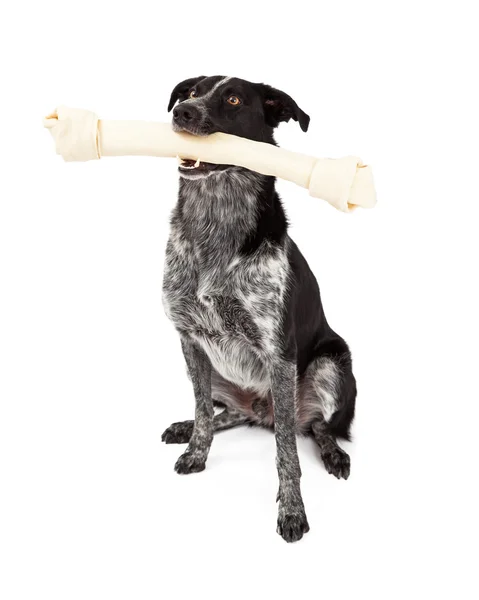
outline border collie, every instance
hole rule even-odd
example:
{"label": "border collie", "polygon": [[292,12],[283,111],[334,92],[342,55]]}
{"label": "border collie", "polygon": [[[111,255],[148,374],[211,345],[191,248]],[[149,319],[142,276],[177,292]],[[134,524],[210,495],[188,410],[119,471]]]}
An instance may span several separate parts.
{"label": "border collie", "polygon": [[[171,229],[167,245],[163,289],[164,309],[178,331],[196,403],[194,420],[172,424],[162,435],[163,442],[189,444],[176,463],[175,470],[182,474],[203,471],[215,432],[245,424],[274,428],[276,443],[276,462],[279,479],[277,532],[288,542],[298,541],[309,528],[300,489],[301,471],[297,451],[296,434],[313,436],[327,471],[337,477],[347,479],[350,473],[350,457],[337,443],[337,437],[348,439],[355,406],[356,390],[350,351],[345,341],[331,329],[325,317],[316,280],[305,259],[287,232],[288,225],[281,201],[275,189],[275,179],[237,166],[183,160],[179,166],[179,198],[171,217]],[[200,76],[180,82],[172,92],[168,108],[173,109],[173,129],[201,136],[222,132],[275,145],[273,132],[280,122],[294,120],[307,132],[310,119],[289,95],[270,86],[224,76]],[[214,405],[224,407],[221,413],[215,414]]]}

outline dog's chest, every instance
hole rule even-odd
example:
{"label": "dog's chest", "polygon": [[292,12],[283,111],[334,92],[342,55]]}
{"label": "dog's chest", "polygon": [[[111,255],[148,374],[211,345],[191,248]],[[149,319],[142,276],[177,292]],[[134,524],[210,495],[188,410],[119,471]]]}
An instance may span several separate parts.
{"label": "dog's chest", "polygon": [[288,263],[284,251],[265,248],[253,257],[242,256],[235,250],[232,240],[225,240],[205,246],[185,237],[173,226],[167,248],[163,286],[163,300],[166,313],[181,333],[193,337],[204,349],[216,370],[227,379],[244,388],[261,389],[267,385],[263,359],[278,350],[278,338],[288,273]]}

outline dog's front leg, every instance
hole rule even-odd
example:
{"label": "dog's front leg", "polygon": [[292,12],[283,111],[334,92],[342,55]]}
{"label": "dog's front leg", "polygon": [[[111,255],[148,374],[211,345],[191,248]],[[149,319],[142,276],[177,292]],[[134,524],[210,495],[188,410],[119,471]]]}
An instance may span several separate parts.
{"label": "dog's front leg", "polygon": [[193,386],[196,405],[194,426],[192,435],[185,453],[181,455],[175,465],[175,470],[181,474],[187,474],[204,470],[213,437],[213,422],[214,410],[211,395],[211,364],[207,356],[202,349],[191,340],[182,338],[182,348]]}
{"label": "dog's front leg", "polygon": [[279,500],[277,531],[287,542],[293,542],[302,538],[309,528],[300,489],[301,472],[297,450],[295,422],[296,366],[293,362],[279,361],[272,366],[271,381],[274,411],[274,423],[277,453],[276,458],[279,480],[278,502]]}

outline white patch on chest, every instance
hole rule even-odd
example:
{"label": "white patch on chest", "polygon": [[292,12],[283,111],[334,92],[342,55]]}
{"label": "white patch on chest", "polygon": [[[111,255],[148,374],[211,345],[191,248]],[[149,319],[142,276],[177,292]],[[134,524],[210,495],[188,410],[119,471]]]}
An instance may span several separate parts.
{"label": "white patch on chest", "polygon": [[226,336],[218,340],[209,338],[204,336],[193,336],[202,347],[208,356],[215,370],[225,379],[233,383],[242,389],[256,392],[259,396],[263,396],[267,394],[270,387],[270,380],[266,369],[259,359],[251,349],[246,342]]}

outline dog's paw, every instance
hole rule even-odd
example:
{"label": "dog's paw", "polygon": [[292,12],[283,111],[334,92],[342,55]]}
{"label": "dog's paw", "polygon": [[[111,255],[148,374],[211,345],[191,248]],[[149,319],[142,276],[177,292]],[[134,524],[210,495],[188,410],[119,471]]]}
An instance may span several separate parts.
{"label": "dog's paw", "polygon": [[175,471],[180,474],[188,474],[193,473],[200,472],[204,470],[206,465],[206,459],[203,453],[186,451],[183,455],[180,456],[175,465]]}
{"label": "dog's paw", "polygon": [[304,534],[308,532],[310,528],[305,514],[304,512],[289,514],[283,514],[279,512],[277,526],[277,533],[282,536],[285,541],[289,543],[298,541],[302,538]]}
{"label": "dog's paw", "polygon": [[189,442],[193,432],[194,422],[192,421],[186,421],[174,423],[164,431],[160,439],[167,444],[180,444]]}
{"label": "dog's paw", "polygon": [[323,462],[328,473],[329,473],[340,479],[342,478],[346,480],[350,476],[351,463],[349,455],[338,446],[337,447],[329,449],[321,454]]}

